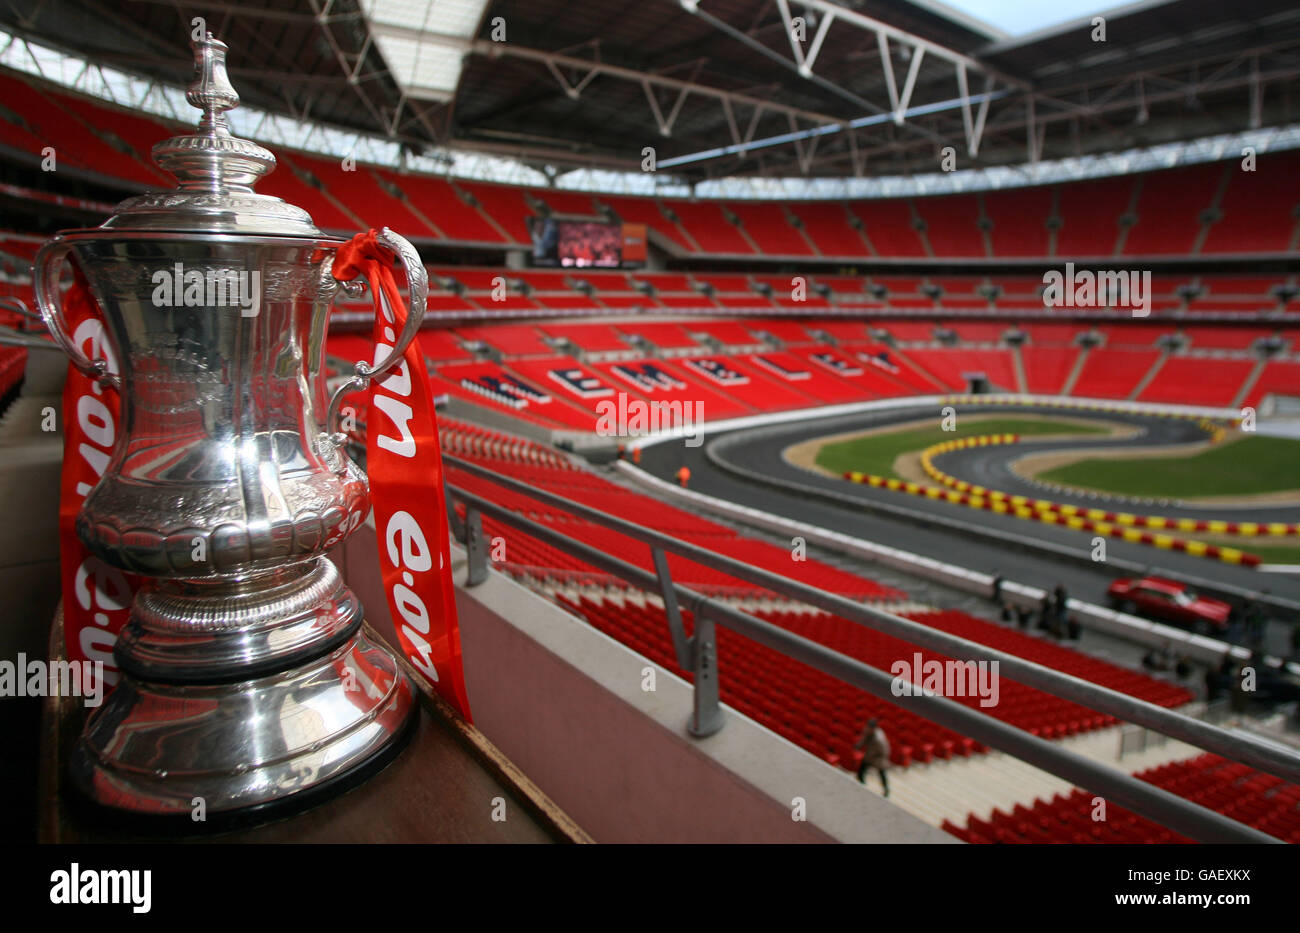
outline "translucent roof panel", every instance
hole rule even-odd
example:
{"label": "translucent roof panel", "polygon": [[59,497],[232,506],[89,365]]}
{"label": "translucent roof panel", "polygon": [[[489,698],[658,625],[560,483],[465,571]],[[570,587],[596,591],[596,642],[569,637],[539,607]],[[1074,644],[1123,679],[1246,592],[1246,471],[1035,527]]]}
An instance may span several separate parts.
{"label": "translucent roof panel", "polygon": [[941,9],[946,7],[979,22],[987,24],[1005,35],[1017,37],[1052,28],[1112,10],[1116,5],[1104,0],[984,0],[924,0],[920,5]]}
{"label": "translucent roof panel", "polygon": [[406,94],[413,97],[446,100],[454,96],[469,46],[475,36],[488,0],[363,0],[362,7],[366,15],[371,33],[394,79]]}

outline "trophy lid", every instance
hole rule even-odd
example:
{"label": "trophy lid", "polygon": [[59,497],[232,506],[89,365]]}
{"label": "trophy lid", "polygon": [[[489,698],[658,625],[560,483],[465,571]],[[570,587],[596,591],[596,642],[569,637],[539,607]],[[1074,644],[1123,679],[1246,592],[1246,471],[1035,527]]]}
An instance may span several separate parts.
{"label": "trophy lid", "polygon": [[154,145],[152,152],[155,163],[178,179],[177,189],[153,191],[124,200],[100,229],[117,230],[291,236],[319,238],[323,236],[306,211],[273,196],[253,192],[255,182],[275,169],[276,159],[270,151],[253,142],[232,136],[225,113],[239,106],[239,96],[230,83],[226,71],[227,46],[209,33],[193,41],[195,77],[185,96],[190,104],[203,112],[195,134],[177,136]]}

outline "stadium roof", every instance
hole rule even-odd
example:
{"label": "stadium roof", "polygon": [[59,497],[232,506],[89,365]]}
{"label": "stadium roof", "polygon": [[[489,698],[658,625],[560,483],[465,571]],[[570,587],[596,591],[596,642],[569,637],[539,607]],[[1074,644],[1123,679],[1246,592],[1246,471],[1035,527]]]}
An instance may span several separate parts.
{"label": "stadium roof", "polygon": [[693,181],[743,176],[867,176],[934,172],[949,145],[960,168],[1017,164],[1115,151],[1295,122],[1300,80],[1300,11],[1291,0],[1163,0],[1104,10],[1105,40],[1097,41],[1091,15],[1019,36],[983,23],[969,0],[591,0],[577,7],[569,0],[265,0],[237,4],[213,0],[0,0],[0,23],[6,30],[117,68],[181,86],[190,78],[185,48],[195,15],[232,47],[230,72],[247,104],[303,119],[398,140],[415,152],[438,146],[508,156],[551,173],[573,166],[637,171],[651,146],[659,165]]}

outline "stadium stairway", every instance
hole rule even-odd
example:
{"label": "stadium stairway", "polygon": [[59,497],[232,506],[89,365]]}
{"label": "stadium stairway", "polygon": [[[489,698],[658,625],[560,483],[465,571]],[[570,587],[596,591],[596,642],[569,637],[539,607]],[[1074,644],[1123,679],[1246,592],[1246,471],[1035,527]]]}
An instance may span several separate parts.
{"label": "stadium stairway", "polygon": [[1131,401],[1138,399],[1147,388],[1157,377],[1169,356],[1169,352],[1164,350],[1142,377],[1127,398]]}
{"label": "stadium stairway", "polygon": [[1230,407],[1239,408],[1245,404],[1245,400],[1250,396],[1269,363],[1265,358],[1257,360],[1230,403]]}
{"label": "stadium stairway", "polygon": [[1091,348],[1086,347],[1081,348],[1073,367],[1059,391],[1059,395],[1068,396],[1073,394],[1074,388],[1078,381],[1084,369],[1087,359],[1091,352]]}
{"label": "stadium stairway", "polygon": [[1016,381],[1016,390],[1022,393],[1028,393],[1028,382],[1020,346],[1011,347],[1011,358]]}
{"label": "stadium stairway", "polygon": [[[984,821],[990,818],[995,808],[1008,813],[1017,805],[1031,807],[1037,799],[1050,800],[1054,794],[1068,795],[1074,788],[1071,783],[1004,753],[992,750],[984,755],[938,760],[888,772],[892,802],[932,825],[941,827],[945,821],[964,826],[971,814]],[[1122,727],[1113,727],[1055,740],[1058,745],[1084,757],[1130,773],[1184,759],[1200,753],[1199,749],[1176,740],[1116,759]],[[873,773],[865,781],[869,790],[880,793],[879,777]]]}

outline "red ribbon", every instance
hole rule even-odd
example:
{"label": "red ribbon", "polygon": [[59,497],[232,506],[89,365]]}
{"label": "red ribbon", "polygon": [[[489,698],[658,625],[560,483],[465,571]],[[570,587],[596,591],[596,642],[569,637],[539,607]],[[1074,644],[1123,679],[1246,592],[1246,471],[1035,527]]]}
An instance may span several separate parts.
{"label": "red ribbon", "polygon": [[[75,533],[75,523],[83,501],[105,471],[121,429],[118,395],[70,364],[63,394],[62,411],[64,440],[59,518],[61,575],[66,659],[75,662],[102,662],[105,693],[118,681],[118,671],[112,654],[117,635],[126,621],[138,579],[106,564],[90,553]],[[63,300],[63,314],[70,337],[89,359],[106,361],[109,373],[117,373],[117,365],[108,346],[96,302],[81,271],[73,263],[74,283]]]}
{"label": "red ribbon", "polygon": [[[394,627],[405,657],[464,718],[471,719],[464,678],[443,485],[444,477],[433,398],[417,341],[410,342],[401,361],[384,378],[371,383],[366,435],[367,458],[381,569]],[[347,282],[362,274],[370,283],[375,313],[375,363],[387,359],[407,321],[407,311],[392,270],[393,252],[378,241],[374,230],[356,236],[338,250],[332,267],[335,278]]]}
{"label": "red ribbon", "polygon": [[[402,360],[386,378],[371,383],[367,457],[383,580],[398,640],[409,662],[468,720],[470,715],[464,680],[446,512],[443,495],[443,472],[433,400],[416,340],[411,342]],[[138,579],[107,565],[89,553],[75,533],[75,520],[85,498],[106,469],[120,430],[118,396],[70,365],[63,400],[65,445],[61,479],[60,526],[61,571],[67,659],[103,661],[106,692],[118,679],[112,652],[116,638],[127,617]],[[389,355],[408,315],[392,270],[393,256],[372,231],[355,237],[339,249],[333,264],[334,277],[347,282],[362,274],[371,285],[375,309],[376,363]],[[93,295],[79,269],[74,265],[75,282],[64,298],[63,313],[72,339],[90,359],[105,359],[110,373],[117,372]]]}

